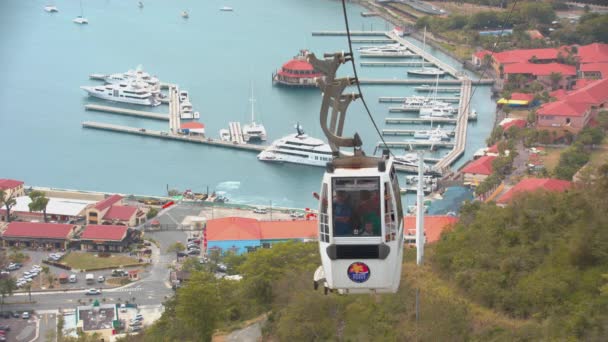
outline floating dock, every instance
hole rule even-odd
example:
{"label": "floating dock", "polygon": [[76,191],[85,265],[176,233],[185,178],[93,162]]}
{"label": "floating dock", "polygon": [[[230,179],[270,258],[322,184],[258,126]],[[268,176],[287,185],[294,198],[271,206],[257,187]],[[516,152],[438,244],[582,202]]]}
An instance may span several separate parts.
{"label": "floating dock", "polygon": [[244,144],[246,142],[244,142],[242,130],[240,122],[229,122],[229,130],[231,138],[232,143],[240,144]]}
{"label": "floating dock", "polygon": [[89,104],[85,106],[85,110],[91,111],[95,111],[111,113],[125,115],[130,116],[141,117],[149,119],[168,121],[170,119],[169,115],[137,110],[128,109],[124,108],[109,106],[97,105]]}
{"label": "floating dock", "polygon": [[[384,31],[350,31],[350,35],[353,36],[387,36],[386,32]],[[346,36],[348,32],[344,31],[315,31],[311,33],[314,36]],[[387,38],[391,39],[391,37]]]}
{"label": "floating dock", "polygon": [[390,44],[395,43],[395,41],[391,39],[383,39],[371,38],[367,39],[363,38],[355,38],[350,41],[354,44],[368,43],[373,44]]}
{"label": "floating dock", "polygon": [[[405,101],[405,97],[379,97],[379,102],[382,103],[401,103]],[[434,97],[433,99],[451,103],[457,103],[460,101],[460,97]]]}
{"label": "floating dock", "polygon": [[458,119],[453,118],[386,118],[385,121],[388,124],[414,124],[427,123],[456,124]]}
{"label": "floating dock", "polygon": [[364,17],[372,17],[379,16],[379,13],[375,12],[361,12],[361,16]]}
{"label": "floating dock", "polygon": [[[382,129],[382,134],[388,136],[412,136],[419,130],[398,129]],[[450,132],[445,132],[450,136],[455,136],[455,131],[448,131]]]}
{"label": "floating dock", "polygon": [[[359,62],[362,67],[416,67],[420,67],[424,64],[419,61],[397,62],[391,62],[384,61],[380,62]],[[414,58],[418,56],[396,56],[391,58]],[[377,56],[373,56],[361,55],[362,58],[379,57]]]}
{"label": "floating dock", "polygon": [[438,93],[450,93],[448,92],[458,93],[461,91],[461,87],[442,87],[422,86],[419,86],[415,87],[415,90],[419,92],[435,92],[435,88]]}
{"label": "floating dock", "polygon": [[102,130],[129,134],[143,136],[153,137],[161,139],[181,141],[193,143],[236,149],[254,152],[261,152],[268,146],[264,145],[244,144],[239,144],[231,142],[222,141],[219,139],[206,138],[202,136],[195,136],[183,135],[161,131],[152,130],[111,124],[94,122],[83,122],[82,125],[85,128]]}
{"label": "floating dock", "polygon": [[398,107],[389,107],[389,112],[393,113],[394,112],[404,112],[413,113],[418,112],[420,111],[420,107],[408,106],[400,106]]}
{"label": "floating dock", "polygon": [[[415,79],[359,79],[359,83],[363,85],[421,85],[425,84],[430,85],[435,85],[436,83],[440,85],[455,85],[460,86],[462,82],[460,79],[440,79],[438,80],[430,78],[417,78]],[[471,81],[471,84],[482,85],[490,85],[494,83],[494,79],[481,79],[477,81]]]}
{"label": "floating dock", "polygon": [[388,141],[384,142],[380,141],[377,146],[382,147],[386,146],[391,147],[397,148],[412,149],[416,147],[428,147],[435,148],[433,147],[449,148],[454,147],[455,143],[454,142],[440,141],[439,142],[426,140],[412,140],[410,141]]}

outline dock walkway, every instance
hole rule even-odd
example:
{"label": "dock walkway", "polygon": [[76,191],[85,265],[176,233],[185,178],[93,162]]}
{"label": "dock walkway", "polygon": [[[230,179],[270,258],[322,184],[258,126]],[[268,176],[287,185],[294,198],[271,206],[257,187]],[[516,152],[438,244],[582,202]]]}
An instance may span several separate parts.
{"label": "dock walkway", "polygon": [[169,115],[137,110],[128,109],[124,108],[110,106],[87,104],[85,106],[85,110],[92,111],[106,112],[111,113],[125,115],[129,116],[142,117],[150,119],[167,121],[170,120]]}
{"label": "dock walkway", "polygon": [[[353,36],[387,36],[386,32],[384,31],[350,31],[350,35]],[[348,32],[344,31],[315,31],[311,33],[314,36],[346,36]],[[391,37],[387,38],[391,39]]]}
{"label": "dock walkway", "polygon": [[[379,102],[382,103],[401,103],[405,101],[405,97],[390,97],[382,96],[384,97],[379,97]],[[457,103],[460,101],[460,97],[435,97],[433,99],[451,103]]]}
{"label": "dock walkway", "polygon": [[241,144],[223,141],[219,139],[206,138],[201,136],[191,136],[146,129],[103,123],[87,121],[81,124],[85,128],[94,129],[117,132],[135,135],[153,137],[163,139],[181,141],[228,148],[237,149],[255,152],[262,152],[267,146],[265,145]]}

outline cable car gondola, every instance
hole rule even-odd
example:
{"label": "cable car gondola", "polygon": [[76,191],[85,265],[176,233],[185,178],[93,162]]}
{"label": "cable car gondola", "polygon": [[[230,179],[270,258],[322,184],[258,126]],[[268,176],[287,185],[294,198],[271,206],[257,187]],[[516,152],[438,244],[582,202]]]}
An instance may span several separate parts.
{"label": "cable car gondola", "polygon": [[[355,95],[342,95],[343,90],[358,80],[350,78],[335,79],[335,73],[339,65],[352,59],[350,54],[340,53],[326,56],[325,60],[318,60],[312,53],[307,57],[314,67],[326,74],[326,79],[318,83],[323,92],[323,100],[321,108],[321,125],[334,154],[333,160],[327,164],[320,191],[316,196],[319,200],[319,246],[322,264],[315,274],[314,281],[315,289],[323,279],[326,293],[330,290],[336,290],[341,293],[393,293],[397,291],[400,283],[403,251],[403,214],[397,176],[388,150],[384,151],[381,157],[366,156],[361,149],[362,142],[356,133],[353,138],[342,137],[346,110],[351,101],[359,97]],[[346,155],[340,151],[340,147],[353,147],[353,153]],[[333,111],[329,118],[329,108]],[[327,122],[330,117],[329,127]]]}

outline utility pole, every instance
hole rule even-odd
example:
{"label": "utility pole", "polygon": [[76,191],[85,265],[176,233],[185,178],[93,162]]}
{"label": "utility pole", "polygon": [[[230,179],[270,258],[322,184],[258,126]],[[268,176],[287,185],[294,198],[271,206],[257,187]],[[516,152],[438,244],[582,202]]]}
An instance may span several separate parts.
{"label": "utility pole", "polygon": [[272,200],[270,200],[270,219],[272,222]]}
{"label": "utility pole", "polygon": [[[420,266],[423,264],[424,248],[425,241],[424,240],[424,194],[423,190],[424,176],[424,154],[421,150],[418,154],[418,173],[417,196],[416,229],[416,235],[417,265]],[[416,322],[419,322],[420,310],[420,289],[416,288]]]}

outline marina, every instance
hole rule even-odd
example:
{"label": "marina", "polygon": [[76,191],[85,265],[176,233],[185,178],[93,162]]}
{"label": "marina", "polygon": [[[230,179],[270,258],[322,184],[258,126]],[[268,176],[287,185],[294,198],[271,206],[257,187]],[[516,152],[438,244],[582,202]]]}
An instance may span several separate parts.
{"label": "marina", "polygon": [[[419,130],[396,129],[382,129],[382,134],[386,136],[414,136]],[[456,132],[452,131],[451,131],[447,133],[450,136],[454,136]]]}
{"label": "marina", "polygon": [[[418,67],[423,65],[423,63],[421,62],[416,61],[402,62],[388,62],[384,61],[380,62],[374,62],[360,62],[361,67],[377,67],[375,66],[382,67]],[[415,55],[411,55],[407,56],[399,56],[399,58],[413,58],[418,57]]]}
{"label": "marina", "polygon": [[458,119],[454,118],[427,117],[417,118],[394,118],[390,117],[385,119],[386,124],[431,124],[435,123],[448,124],[456,124]]}
{"label": "marina", "polygon": [[414,88],[416,91],[421,92],[431,92],[435,91],[438,93],[460,93],[461,89],[460,87],[433,87],[426,85],[422,85],[424,86],[418,86]]}

